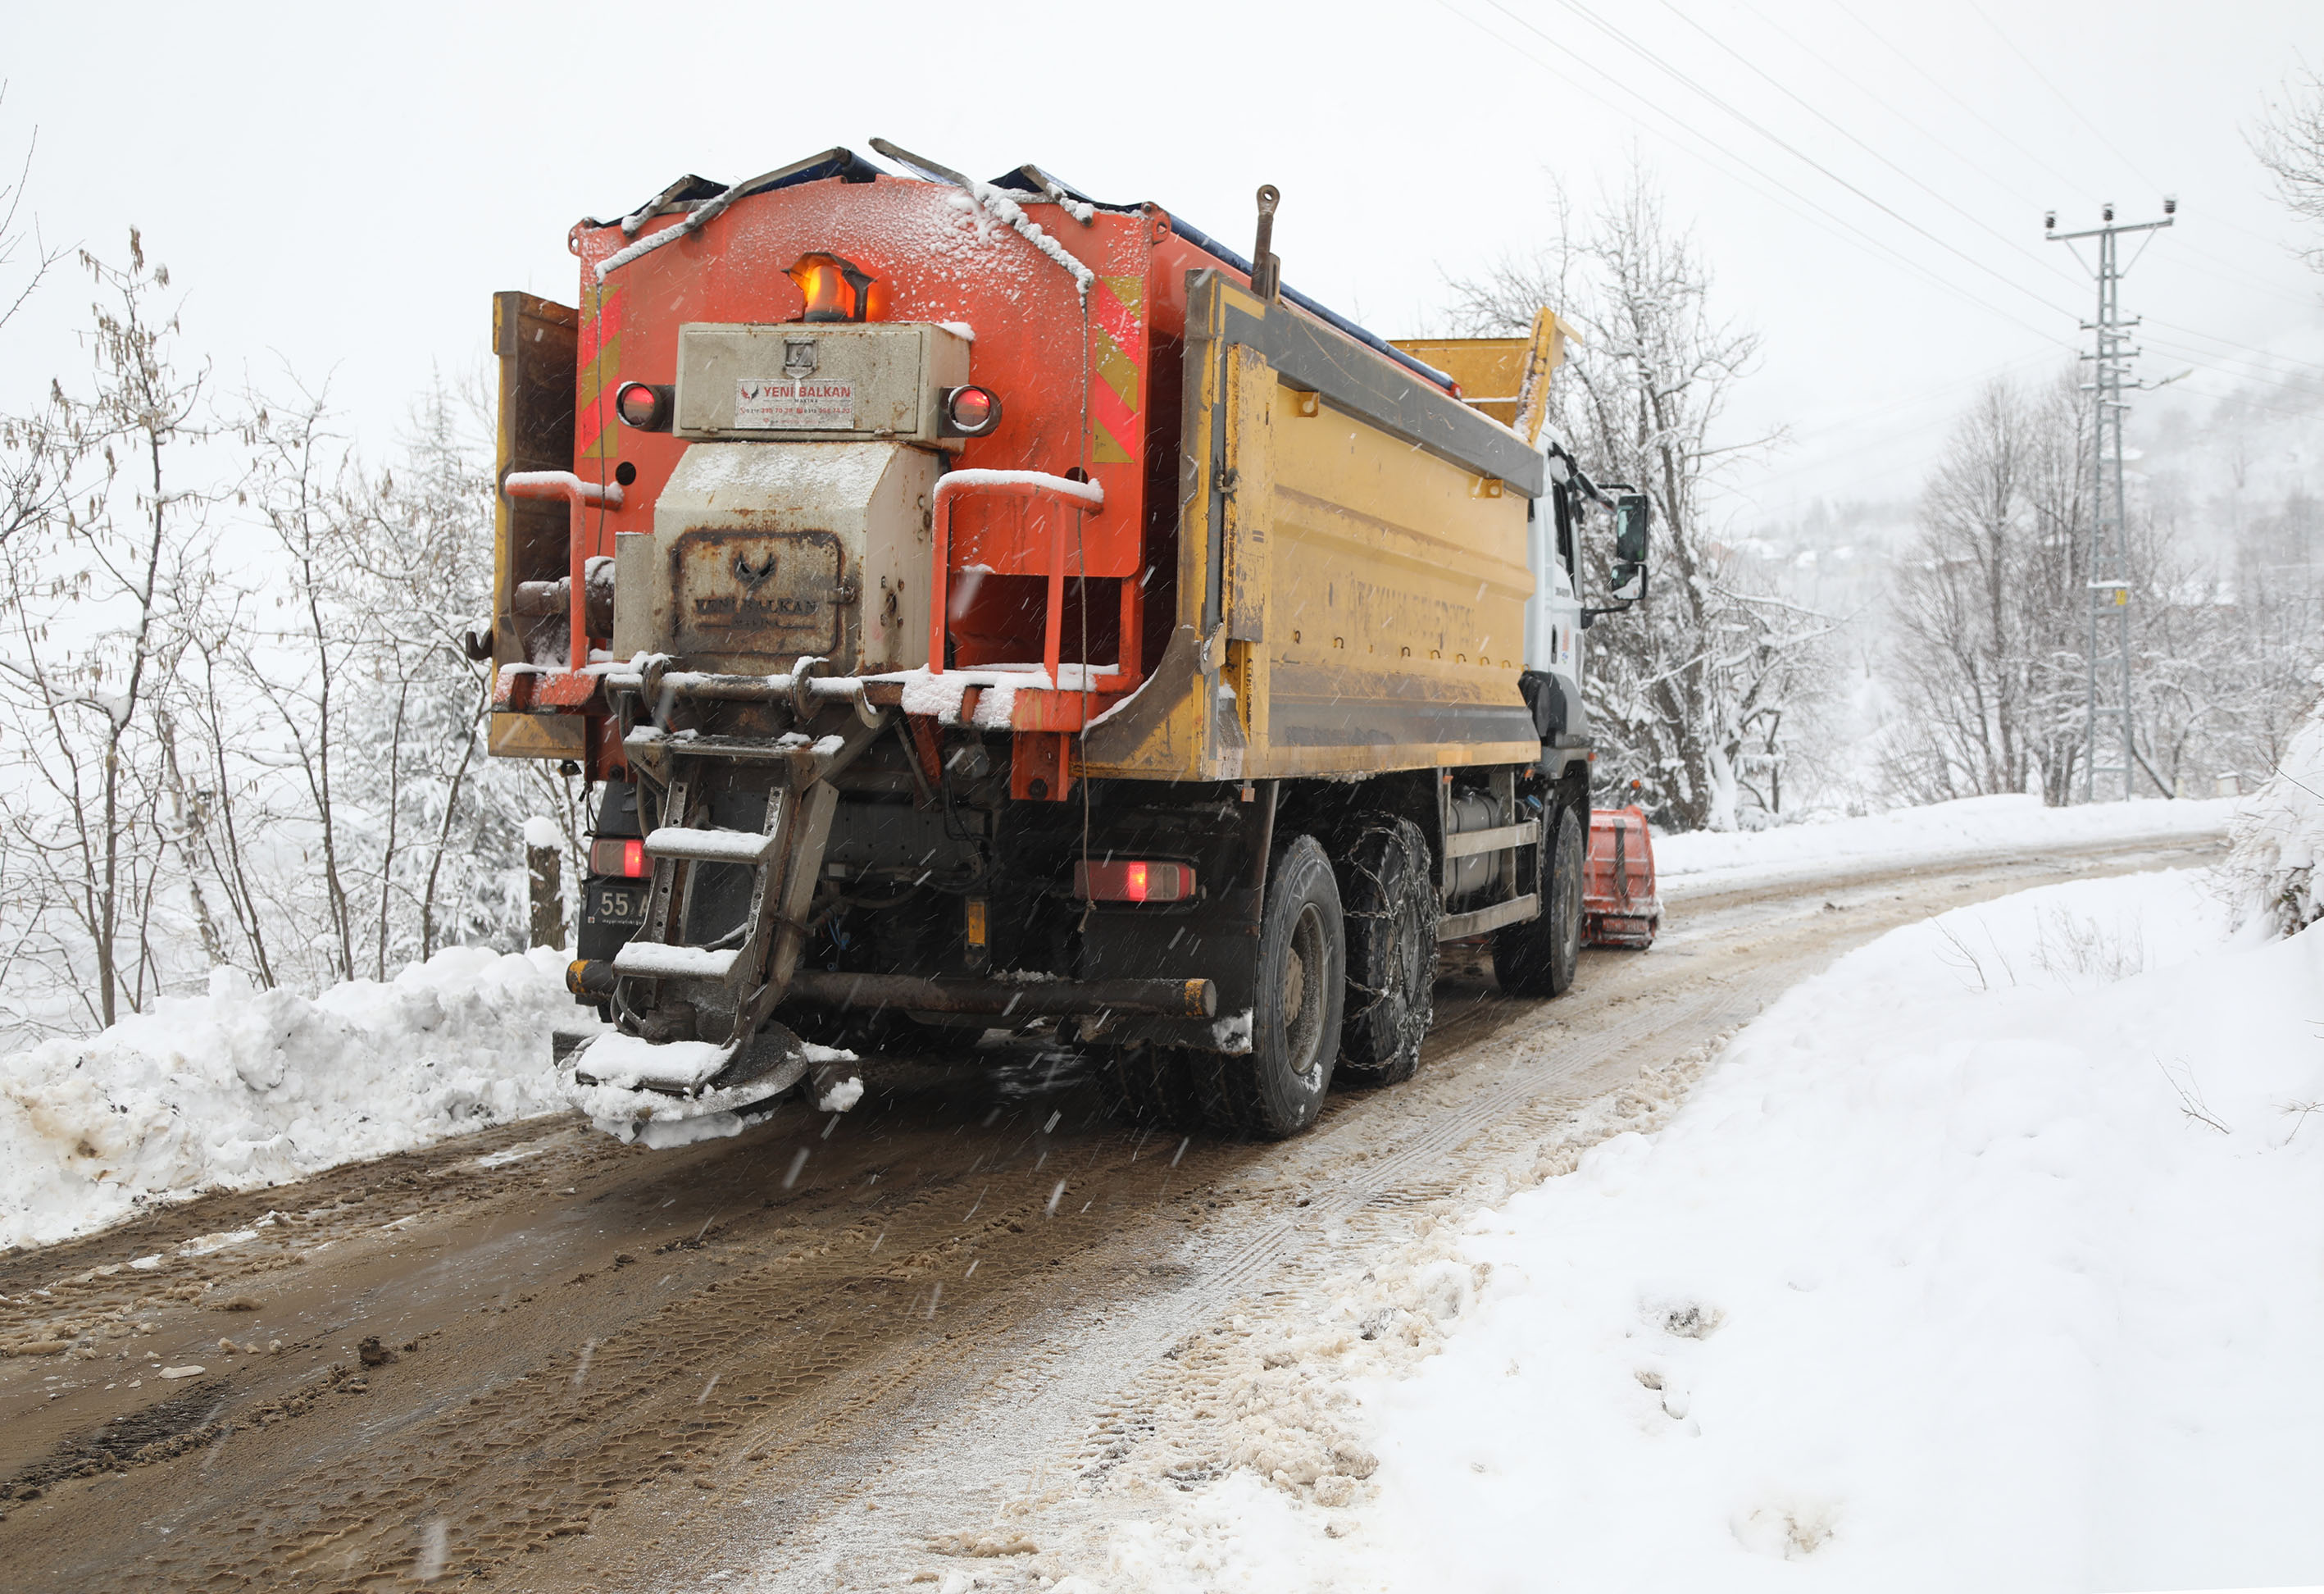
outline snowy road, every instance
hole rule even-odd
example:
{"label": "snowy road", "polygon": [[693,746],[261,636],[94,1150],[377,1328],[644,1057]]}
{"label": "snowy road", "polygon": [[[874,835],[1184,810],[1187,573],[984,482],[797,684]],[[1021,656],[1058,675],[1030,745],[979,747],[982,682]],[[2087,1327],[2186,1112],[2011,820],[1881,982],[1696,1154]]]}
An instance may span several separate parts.
{"label": "snowy road", "polygon": [[[1591,954],[1576,991],[1556,1004],[1503,1000],[1474,975],[1447,978],[1427,1069],[1408,1087],[1337,1098],[1315,1132],[1291,1145],[1185,1145],[1111,1126],[1068,1063],[1037,1056],[975,1073],[891,1062],[869,1070],[870,1098],[837,1121],[789,1111],[735,1140],[652,1154],[553,1122],[527,1124],[248,1195],[214,1197],[98,1236],[1,1262],[0,1558],[21,1588],[391,1585],[424,1572],[507,1589],[881,1588],[918,1580],[1029,1588],[1070,1571],[1065,1548],[1106,1515],[1111,1478],[1284,1463],[1332,1441],[1330,1419],[1251,1432],[1216,1394],[1251,1376],[1270,1328],[1365,1259],[1406,1250],[1429,1221],[1562,1165],[1596,1138],[1658,1121],[1711,1044],[1840,952],[1934,911],[2052,881],[2209,860],[2216,844],[2193,839],[2023,850],[1822,880],[1673,890],[1665,940],[1650,955]],[[93,1360],[54,1351],[93,1333]]]}

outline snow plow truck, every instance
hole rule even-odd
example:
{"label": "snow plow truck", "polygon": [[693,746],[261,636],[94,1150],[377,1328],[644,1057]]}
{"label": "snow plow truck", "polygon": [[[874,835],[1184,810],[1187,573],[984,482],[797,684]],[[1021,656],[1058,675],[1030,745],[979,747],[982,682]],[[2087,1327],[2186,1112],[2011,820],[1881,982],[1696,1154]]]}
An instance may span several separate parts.
{"label": "snow plow truck", "polygon": [[[1573,979],[1590,884],[1623,894],[1611,922],[1636,945],[1653,895],[1650,851],[1632,844],[1614,871],[1590,867],[1592,751],[1581,695],[1582,630],[1645,596],[1648,499],[1594,483],[1543,425],[1569,329],[1545,309],[1526,338],[1389,343],[1282,284],[1267,187],[1249,261],[1157,204],[1105,204],[1030,164],[984,183],[875,139],[879,164],[842,148],[732,186],[687,176],[619,219],[575,226],[580,302],[495,296],[500,401],[492,753],[575,765],[595,816],[570,988],[608,1024],[559,1052],[569,1098],[606,1130],[661,1145],[731,1131],[795,1089],[828,1089],[838,1045],[966,1049],[982,1030],[1029,1029],[1084,1052],[1123,1108],[1190,1130],[1284,1137],[1310,1126],[1332,1086],[1394,1084],[1418,1067],[1443,945],[1486,942],[1505,991],[1554,996]],[[1609,598],[1583,601],[1584,541],[1611,533]]]}

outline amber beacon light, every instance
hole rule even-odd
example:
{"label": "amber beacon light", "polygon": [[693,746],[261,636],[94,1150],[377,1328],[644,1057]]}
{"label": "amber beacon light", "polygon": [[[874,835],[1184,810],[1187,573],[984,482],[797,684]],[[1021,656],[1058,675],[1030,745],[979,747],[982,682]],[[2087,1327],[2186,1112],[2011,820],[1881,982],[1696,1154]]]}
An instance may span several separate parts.
{"label": "amber beacon light", "polygon": [[802,256],[787,273],[804,294],[807,301],[802,320],[809,323],[857,322],[878,319],[885,305],[884,286],[847,259],[818,251]]}

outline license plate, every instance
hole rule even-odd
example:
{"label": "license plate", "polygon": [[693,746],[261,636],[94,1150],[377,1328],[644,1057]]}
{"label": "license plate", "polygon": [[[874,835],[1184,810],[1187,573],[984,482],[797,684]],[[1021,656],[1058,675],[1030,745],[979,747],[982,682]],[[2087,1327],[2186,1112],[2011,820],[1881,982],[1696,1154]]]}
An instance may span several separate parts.
{"label": "license plate", "polygon": [[592,885],[588,893],[587,915],[591,922],[602,924],[642,925],[650,886],[644,882],[620,881],[613,883],[599,882]]}

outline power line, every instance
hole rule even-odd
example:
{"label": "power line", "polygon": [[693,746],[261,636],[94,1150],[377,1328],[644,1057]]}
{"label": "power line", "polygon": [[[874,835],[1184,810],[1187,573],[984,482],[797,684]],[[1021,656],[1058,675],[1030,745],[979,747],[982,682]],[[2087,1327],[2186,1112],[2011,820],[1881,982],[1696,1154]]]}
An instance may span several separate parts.
{"label": "power line", "polygon": [[[1732,176],[1738,165],[1746,174],[1738,179],[1784,210],[1913,272],[1915,275],[1978,308],[2034,332],[2047,342],[2061,344],[2065,341],[1944,277],[1940,276],[1841,218],[1738,153],[1723,144],[1648,95],[1640,94],[1619,105],[1550,65],[1516,42],[1457,10],[1453,13],[1486,35],[1635,123],[1639,107],[1650,110],[1674,127],[1685,144]],[[1864,201],[1979,270],[1996,277],[2047,309],[2064,314],[2036,292],[1954,246],[1798,148],[1691,77],[1660,60],[1633,37],[1595,14],[1575,0],[1558,0],[1561,5],[1610,40],[1723,113]],[[1809,102],[1710,30],[1674,9],[1674,14],[1719,48],[1791,98],[1803,106],[1832,129],[1930,196],[1998,238],[2001,234]],[[1960,98],[1862,19],[1851,13],[1851,18],[1875,41],[1899,58],[2006,143],[2072,186],[2076,186]],[[1622,75],[1605,70],[1575,48],[1570,39],[1554,37],[1499,0],[1490,0],[1495,9],[1529,32],[1553,45],[1588,71],[1607,81],[1621,84]],[[2005,35],[2001,36],[2012,53],[2105,143],[2104,134],[2088,121],[2055,85],[2048,80]],[[2269,359],[2280,357],[2270,352],[2182,328],[2190,336],[2248,351]],[[2228,356],[2197,352],[2192,357],[2214,366],[2236,366],[2247,364]],[[1801,466],[1762,478],[1766,483],[1805,474],[1815,467]],[[1859,424],[1860,417],[1806,434],[1813,437]],[[2275,409],[2251,400],[2230,400],[2225,395],[2204,394],[2221,402],[2245,403],[2262,409]],[[1831,63],[1803,44],[1801,49],[1831,70]],[[1797,201],[1797,206],[1785,203],[1768,190],[1772,188]],[[2010,244],[2012,249],[2030,259],[2036,257],[2020,246]],[[1979,17],[1998,34],[1999,29],[1982,11]],[[2283,380],[2283,374],[2266,369],[2268,379]],[[1895,113],[1918,131],[1926,132],[1899,112]],[[1793,36],[1770,22],[1769,26],[1788,39]],[[2274,292],[2282,291],[2253,279],[2255,284]],[[1909,405],[1922,401],[1916,399],[1902,402]],[[2289,416],[2296,412],[2274,410]],[[1797,208],[1803,205],[1812,215]],[[2127,160],[2116,149],[2116,157]],[[1966,385],[1963,381],[1948,386]]]}
{"label": "power line", "polygon": [[[1645,106],[1701,147],[1694,152],[1745,186],[1804,222],[1904,269],[1935,288],[2050,342],[2071,348],[2070,342],[1944,277],[1868,233],[1720,143],[1650,97],[1620,104],[1600,94],[1576,77],[1551,66],[1526,48],[1452,6],[1448,0],[1438,3],[1473,28],[1568,86],[1637,124],[1637,107]],[[1604,79],[1619,83],[1620,76],[1596,66],[1567,40],[1556,38],[1495,0],[1488,1],[1511,20]],[[1769,191],[1772,187],[1816,214],[1811,215]]]}
{"label": "power line", "polygon": [[[1633,112],[1639,102],[1672,125],[1676,133],[1697,145],[1691,152],[1804,222],[1822,228],[1844,242],[1854,242],[1872,252],[1881,252],[1885,246],[1779,180],[1736,156],[1655,100],[1622,104],[1601,94],[1585,81],[1563,72],[1474,17],[1461,11],[1448,0],[1438,0],[1438,5],[1477,31],[1594,102],[1643,127]],[[1564,42],[1553,40],[1531,23],[1496,5],[1517,23],[1559,47],[1595,76],[1618,81],[1618,75],[1604,71]],[[1823,219],[1794,208],[1768,190],[1770,186],[1818,213]],[[1911,264],[1897,255],[1900,264]]]}
{"label": "power line", "polygon": [[1964,0],[1969,6],[2004,45],[2043,87],[2112,153],[2153,190],[2161,191],[2163,187],[2141,171],[2135,162],[2112,143],[2106,134],[2058,88],[1974,0]]}
{"label": "power line", "polygon": [[[1875,27],[1858,8],[1842,5],[1836,8],[1868,37],[2029,163],[2038,167],[2070,191],[2083,188],[2082,181],[2070,176],[2034,150],[2022,144]],[[2241,265],[2191,241],[2181,242],[2180,248],[2255,290],[2303,304],[2313,302],[2308,297],[2244,270]],[[1843,81],[1855,81],[1854,76],[1831,62],[1803,40],[1743,0],[1743,8]],[[1949,144],[1891,102],[1883,101],[1881,106],[1941,149],[1958,154]],[[2222,216],[2212,220],[2277,248],[2281,240],[2268,238]],[[2039,207],[2020,189],[2015,196],[2031,209]]]}
{"label": "power line", "polygon": [[2293,411],[2235,394],[2221,394],[2189,383],[2184,385],[2187,391],[2218,403],[2237,405],[2247,408],[2262,410],[2292,419],[2311,422],[2318,418],[2316,411]]}
{"label": "power line", "polygon": [[[1576,3],[1576,0],[1559,0],[1558,2],[1644,60],[1653,65],[1691,90],[1787,152],[1806,161],[1822,174],[1845,187],[1854,193],[1868,201],[1893,217],[1904,221],[1924,236],[1935,236],[1826,167],[1802,154],[1801,152],[1771,132],[1767,128],[1710,91],[1700,83],[1662,61],[1637,41],[1606,23],[1584,7]],[[1788,97],[1804,107],[1847,139],[1950,209],[1964,216],[1993,236],[2002,237],[2005,244],[2010,240],[1906,169],[1879,151],[1840,124],[1834,118],[1812,104],[1701,23],[1679,12],[1666,0],[1662,1],[1677,16],[1720,49],[1757,74]],[[1878,245],[1858,230],[1841,221],[1832,214],[1757,166],[1749,167],[1769,181],[1776,182],[1785,192],[1812,207],[1833,222],[1848,228],[1860,241],[1899,261],[1899,264],[1912,264],[1900,256],[1895,255],[1893,251],[1886,249],[1885,246]],[[2057,86],[2040,74],[2038,70],[2005,35],[2002,35],[2005,43],[2008,43],[2013,53],[2027,67],[2027,70],[2037,77],[2048,89],[2087,124],[2091,125],[2093,133],[2099,132],[2086,117],[2082,117],[2080,112],[2072,105],[2072,102],[2066,97]],[[1932,78],[1892,42],[1859,17],[1853,17],[1869,36],[1893,53],[1895,53],[1923,76],[1937,85],[1941,89],[1944,88],[1937,79]],[[1922,274],[1948,290],[1958,293],[1989,312],[2003,316],[2005,319],[2017,320],[2017,318],[2011,316],[2006,310],[1962,291],[1957,284],[1947,282],[1945,279]],[[2252,346],[2236,343],[2235,340],[2218,338],[2215,335],[2201,333],[2183,327],[2181,329],[2189,335],[2232,348],[2236,348],[2271,358],[2278,357],[2271,351],[2254,348]],[[2024,146],[2015,144],[2001,130],[1955,96],[1949,89],[1942,90],[1958,104],[1961,105],[1987,126],[2019,151],[2024,152]],[[1508,7],[1496,3],[1496,8],[1536,33],[1546,38],[1542,30],[1519,15],[1508,11]],[[1687,134],[1708,144],[1710,143],[1708,136],[1689,124],[1673,116],[1673,118]],[[2002,280],[2045,305],[2046,308],[2057,310],[2056,306],[2051,306],[2034,290],[2027,288],[2024,284],[2015,282],[2013,279],[2002,277]],[[1960,257],[1978,265],[1979,269],[1999,277],[2001,274],[1985,263],[1978,262],[1950,246],[1945,246]],[[1757,13],[1753,11],[1753,14],[1759,17],[1776,32],[1798,44],[1799,42],[1790,33]],[[2282,290],[2259,281],[2257,278],[2247,278],[2255,285],[2273,292],[2282,292]],[[1831,63],[1803,45],[1800,47],[1830,70]],[[2034,258],[2029,251],[2024,250],[2021,246],[2010,244],[2011,248],[2030,259]],[[1990,17],[1980,12],[1980,18],[1998,34],[1998,29]],[[2042,330],[2021,320],[2018,320],[2018,324],[2038,333]],[[1491,32],[1490,30],[1483,30],[1481,24],[1474,24],[1472,18],[1472,25],[1479,25],[1487,34],[1499,40],[1501,37]],[[1601,104],[1611,104],[1601,97],[1594,96]],[[1536,65],[1546,65],[1536,59],[1528,55],[1528,59],[1536,59]],[[1642,103],[1653,106],[1655,102],[1646,98]],[[2206,358],[2219,358],[2224,357],[2198,357]],[[1604,74],[1609,78],[1615,77],[1615,74]],[[1570,44],[1563,45],[1570,51]],[[1583,59],[1576,52],[1576,59]],[[1911,123],[1907,117],[1908,125],[1918,125]],[[1673,114],[1665,112],[1664,115],[1672,116]],[[1812,219],[1803,216],[1802,219]],[[2048,168],[2051,171],[2055,171],[2054,168]],[[1800,212],[1793,211],[1797,216]],[[1716,145],[1711,145],[1712,148],[1717,148]],[[2120,154],[2119,151],[2114,153]],[[2048,334],[2043,334],[2043,336],[2049,336]]]}
{"label": "power line", "polygon": [[[1903,472],[1899,468],[1886,466],[1844,478],[1804,496],[1827,499],[1846,497],[1876,482],[1893,483]],[[1910,487],[1892,488],[1892,495],[1898,498],[1916,498],[1923,489],[1923,483],[1915,480]],[[1794,475],[1804,473],[1788,473],[1779,476],[1767,477],[1761,487],[1791,479]],[[1803,496],[1794,491],[1791,496],[1795,502]]]}
{"label": "power line", "polygon": [[[1974,0],[1969,0],[1970,7],[2027,70],[2045,88],[2119,160],[2142,181],[2160,192],[2163,187],[2138,169],[2137,163],[2109,140],[2102,130],[2034,63],[1989,15],[1978,7]],[[2218,225],[2273,246],[2281,246],[2280,240],[2270,238],[2225,216],[2211,218]]]}
{"label": "power line", "polygon": [[[1844,126],[1830,115],[1803,97],[1745,56],[1695,19],[1687,16],[1672,4],[1672,0],[1660,0],[1664,6],[1730,56],[1783,93],[1808,110],[1837,132],[1914,183],[1922,190],[1997,237],[2003,236],[1942,194],[1937,192],[1932,186],[1920,179]],[[2040,73],[2038,68],[2004,35],[2004,42],[2026,67],[2031,71],[2081,120],[2104,141],[2104,134],[2088,120],[2056,86]],[[2260,355],[2264,358],[2274,359],[2282,357],[2269,350],[2261,349],[2235,340],[2197,331],[2190,328],[2178,326],[2177,329],[2188,336],[2225,347],[2242,349],[2249,353]],[[1791,42],[1829,70],[1837,71],[1831,63],[1780,25],[1751,7],[1747,3],[1745,8],[1772,30]],[[2247,362],[2236,361],[2229,357],[2204,354],[2200,350],[2190,351],[2196,357],[2224,365],[2245,365],[2246,368],[2263,371],[2265,375],[2280,380],[2283,374],[2266,367],[2249,366]],[[1891,51],[1895,52],[1895,47],[1870,28],[1869,23],[1861,23],[1861,17],[1856,18],[1869,34]],[[2272,292],[2283,292],[2281,289],[2255,278],[2246,277],[2247,282]],[[2012,248],[2031,257],[2029,251],[2004,238],[2003,242],[2009,243]],[[1990,18],[1980,12],[1980,16],[1997,34],[1999,30]],[[1977,118],[1997,134],[2001,132],[1979,115]],[[2157,324],[2163,326],[2172,326],[2177,324],[2157,319]],[[2113,152],[2130,164],[2126,157],[2117,149]],[[1968,107],[1956,97],[1951,97],[1975,115],[1973,108]],[[1904,57],[1917,70],[1921,70],[1916,63],[1911,61],[1909,57]],[[2165,340],[2156,339],[2159,347]],[[1938,80],[1931,77],[1930,81],[1933,83]],[[1910,125],[1910,118],[1905,118]],[[1923,71],[1923,76],[1929,76]],[[2236,269],[2230,266],[2231,271]]]}
{"label": "power line", "polygon": [[2289,360],[2294,365],[2313,368],[2314,362],[2303,361],[2276,352],[2201,331],[2185,325],[2156,317],[2155,324],[2169,328],[2183,336],[2256,355],[2271,360]]}
{"label": "power line", "polygon": [[1577,0],[1556,0],[1557,4],[1609,35],[1624,47],[1748,127],[1876,209],[1957,258],[2034,300],[2052,313],[2064,313],[2034,291],[1974,256],[1898,211],[1784,139],[1674,67],[1665,62],[1618,29],[1606,23]]}
{"label": "power line", "polygon": [[2155,350],[2179,359],[2191,360],[2199,369],[2234,379],[2284,385],[2297,375],[2236,357],[2209,351],[2148,332],[2145,342]]}
{"label": "power line", "polygon": [[[1835,131],[1935,199],[1984,230],[2006,243],[2015,251],[2031,259],[2035,258],[2029,250],[2011,240],[1960,206],[1855,134],[1829,114],[1799,94],[1695,19],[1688,16],[1668,0],[1660,0],[1665,8],[1732,58],[1816,116]],[[1845,78],[1831,63],[1778,23],[1747,4],[1744,8],[1772,31],[1790,42],[1819,64],[1837,76]],[[2181,326],[2178,329],[2189,336],[2230,348],[2239,348],[2269,358],[2281,358],[2271,351],[2260,349],[2214,335],[2199,332],[2192,329]],[[1857,17],[1866,32],[1885,47],[1896,53],[1917,71],[1921,70],[1909,57],[1905,57],[1883,37]],[[2283,290],[2246,275],[2245,279],[2253,285],[2272,292],[2283,293]],[[2224,357],[2205,355],[2199,351],[2194,351],[2196,357],[2225,364],[2238,364]],[[1926,132],[1892,106],[1891,111],[1917,131]],[[1997,134],[2001,131],[1978,115],[1977,118]],[[1974,116],[1978,114],[1956,97],[1952,97]],[[2171,326],[2174,323],[2158,320],[2157,325]],[[1943,88],[1937,79],[1931,78],[1930,81]],[[2279,376],[2279,373],[2268,371],[2269,376]],[[2053,93],[2058,93],[2054,84],[2049,85]],[[1987,18],[1987,25],[1992,26],[1990,18]],[[2284,297],[2293,297],[2286,292]],[[2231,272],[2236,269],[2229,266]]]}
{"label": "power line", "polygon": [[[1952,402],[1950,396],[1965,388],[1980,386],[2016,373],[2023,367],[2054,357],[2042,353],[2022,356],[1985,368],[1978,372],[1860,412],[1849,419],[1788,434],[1785,440],[1795,441],[1842,432],[1905,410],[1921,411],[1938,402]],[[1900,438],[1925,429],[1925,423],[1917,420],[1910,426],[1886,428],[1873,433],[1867,442],[1851,448],[1875,445],[1890,438]],[[1830,455],[1766,474],[1762,479],[1779,480],[1822,468]]]}
{"label": "power line", "polygon": [[[2229,277],[2247,290],[2266,293],[2290,302],[2310,308],[2318,302],[2312,295],[2294,292],[2283,284],[2272,283],[2213,253],[2193,245],[2181,243],[2182,251],[2207,264],[2210,273]],[[2222,225],[2234,225],[2220,218],[2207,218]]]}
{"label": "power line", "polygon": [[2066,176],[2040,155],[2025,147],[1920,64],[1918,60],[1881,34],[1865,19],[1860,7],[1841,5],[1837,8],[1868,35],[1897,56],[1899,60],[2018,153],[2070,189],[2078,186],[2075,180]]}
{"label": "power line", "polygon": [[1862,138],[1746,56],[1696,19],[1688,16],[1669,0],[1659,0],[1665,8],[1741,64],[1861,150],[1950,209],[2046,272],[2063,271],[2054,261],[2041,257],[1937,190]]}
{"label": "power line", "polygon": [[[1932,284],[2040,336],[2055,339],[2053,335],[1981,299],[1925,268],[1722,144],[1654,99],[1637,100],[1702,147],[1694,152],[1793,216],[1917,274]],[[1612,110],[1636,122],[1634,105],[1613,102],[1579,80],[1567,77],[1517,44],[1441,0],[1443,5],[1480,32]],[[1531,22],[1489,0],[1522,27],[1556,46],[1600,77],[1619,82],[1619,75],[1603,70],[1565,41],[1553,38]],[[1804,212],[1769,191],[1770,187],[1808,209]]]}

